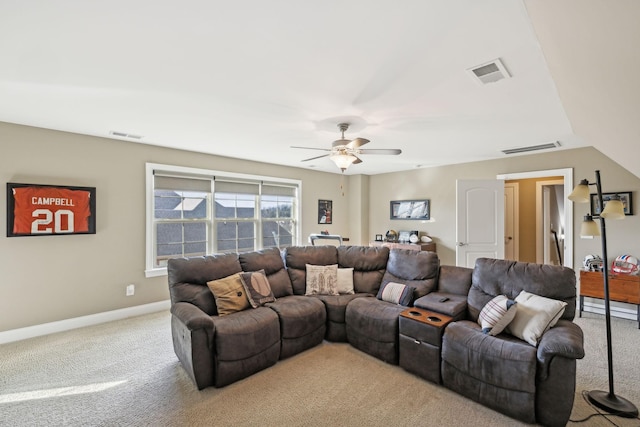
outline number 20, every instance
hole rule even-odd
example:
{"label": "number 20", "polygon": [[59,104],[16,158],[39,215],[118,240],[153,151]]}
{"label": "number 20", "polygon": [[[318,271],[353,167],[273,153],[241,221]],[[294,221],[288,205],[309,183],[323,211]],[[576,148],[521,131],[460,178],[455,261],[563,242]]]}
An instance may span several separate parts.
{"label": "number 20", "polygon": [[[63,209],[57,210],[54,214],[51,210],[45,209],[37,209],[32,212],[32,217],[38,218],[31,223],[31,233],[52,233],[52,227],[40,228],[40,226],[48,226],[53,220],[54,229],[55,233],[70,233],[74,232],[74,214],[72,211]],[[63,215],[67,215],[67,228],[62,230],[62,222],[61,220]],[[44,218],[40,217],[44,215]]]}

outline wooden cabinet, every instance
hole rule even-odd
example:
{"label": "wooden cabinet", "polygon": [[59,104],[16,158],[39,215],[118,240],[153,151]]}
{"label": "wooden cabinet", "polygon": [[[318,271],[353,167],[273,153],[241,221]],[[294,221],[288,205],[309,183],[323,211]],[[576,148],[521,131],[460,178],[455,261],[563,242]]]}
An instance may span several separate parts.
{"label": "wooden cabinet", "polygon": [[[614,274],[610,272],[608,276],[609,278],[609,299],[612,301],[628,303],[637,305],[637,314],[638,326],[640,330],[640,277],[635,275],[628,275]],[[580,270],[580,302],[579,313],[581,316],[584,306],[584,297],[604,299],[604,284],[602,272],[593,272]]]}
{"label": "wooden cabinet", "polygon": [[398,249],[407,249],[419,251],[425,251],[436,252],[436,244],[432,242],[430,243],[413,244],[411,243],[396,243],[386,242],[374,241],[370,242],[370,246],[374,246],[381,247],[381,246],[388,247],[391,249],[397,248]]}

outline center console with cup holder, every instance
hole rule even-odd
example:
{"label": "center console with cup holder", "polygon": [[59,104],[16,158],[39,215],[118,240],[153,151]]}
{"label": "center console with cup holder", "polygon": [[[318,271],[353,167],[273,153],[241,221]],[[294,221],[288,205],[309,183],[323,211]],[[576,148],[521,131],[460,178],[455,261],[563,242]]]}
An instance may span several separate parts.
{"label": "center console with cup holder", "polygon": [[415,307],[411,307],[401,313],[399,319],[399,365],[404,369],[427,380],[440,384],[441,380],[440,368],[442,336],[445,328],[453,319],[449,316]]}

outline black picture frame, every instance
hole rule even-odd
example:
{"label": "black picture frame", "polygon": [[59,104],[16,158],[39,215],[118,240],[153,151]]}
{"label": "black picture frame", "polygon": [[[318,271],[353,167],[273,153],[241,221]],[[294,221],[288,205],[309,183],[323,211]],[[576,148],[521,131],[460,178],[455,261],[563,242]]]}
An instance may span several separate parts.
{"label": "black picture frame", "polygon": [[7,182],[6,187],[7,211],[7,237],[47,236],[85,234],[96,234],[96,187],[90,187],[16,183]]}
{"label": "black picture frame", "polygon": [[390,201],[390,219],[395,220],[429,220],[431,207],[429,199],[418,199],[414,200],[408,200]]}
{"label": "black picture frame", "polygon": [[332,216],[333,212],[332,207],[332,200],[326,200],[318,199],[318,224],[332,224]]}
{"label": "black picture frame", "polygon": [[[624,207],[624,211],[625,215],[633,215],[633,205],[632,192],[628,191],[623,192],[616,192],[602,193],[603,200],[603,204],[606,206],[607,201],[613,196],[616,195],[620,196],[622,202]],[[590,196],[590,211],[592,216],[596,216],[600,214],[601,210],[599,205],[597,193],[591,193]]]}

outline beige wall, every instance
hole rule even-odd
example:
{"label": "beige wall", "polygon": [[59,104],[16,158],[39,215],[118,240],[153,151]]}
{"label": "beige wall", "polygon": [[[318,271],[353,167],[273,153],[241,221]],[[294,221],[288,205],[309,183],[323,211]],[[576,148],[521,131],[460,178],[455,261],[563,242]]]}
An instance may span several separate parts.
{"label": "beige wall", "polygon": [[[604,191],[632,191],[637,205],[640,180],[599,152],[590,148],[415,170],[407,172],[366,176],[347,176],[259,163],[94,137],[0,123],[0,179],[4,182],[91,186],[97,187],[97,234],[90,235],[7,238],[5,231],[0,238],[0,332],[8,330],[160,301],[168,299],[166,277],[145,278],[145,163],[150,162],[303,180],[301,243],[306,244],[307,236],[322,229],[351,238],[350,244],[364,244],[390,229],[425,231],[434,238],[442,264],[455,264],[455,179],[479,179],[494,178],[499,174],[573,167],[575,182],[584,177],[593,180],[595,168],[601,169]],[[610,258],[624,253],[640,255],[640,215],[633,215],[622,221],[610,221],[607,228]],[[431,221],[389,220],[389,200],[431,198]],[[600,239],[586,240],[575,237],[574,266],[579,267],[585,254],[600,254]],[[333,225],[317,225],[317,199],[333,199]],[[589,206],[577,206],[574,213],[574,234],[578,237],[581,218]],[[136,284],[136,296],[125,298],[125,286],[130,283]],[[0,223],[6,224],[6,206],[0,209]],[[0,198],[6,200],[6,186],[2,184]]]}
{"label": "beige wall", "polygon": [[[0,167],[1,195],[0,224],[6,228],[6,182],[90,186],[97,187],[97,233],[93,235],[23,237],[7,238],[5,229],[0,238],[0,331],[8,330],[165,300],[169,298],[166,276],[145,279],[145,163],[150,162],[303,180],[301,243],[306,244],[308,235],[327,228],[331,233],[348,235],[350,225],[348,180],[344,178],[345,192],[343,197],[340,187],[343,178],[339,175],[239,160],[107,139],[0,123]],[[317,225],[317,199],[333,199],[333,224]],[[136,284],[136,294],[125,298],[125,286],[130,283]]]}
{"label": "beige wall", "polygon": [[[583,177],[595,182],[595,170],[600,169],[604,192],[633,191],[635,215],[626,217],[624,221],[609,221],[607,225],[608,251],[610,258],[625,253],[640,255],[640,218],[637,207],[640,185],[640,179],[626,170],[593,148],[584,148],[550,153],[511,157],[502,159],[422,169],[405,172],[375,175],[370,178],[370,236],[382,233],[389,229],[402,230],[418,229],[429,234],[437,244],[437,250],[442,264],[455,264],[455,244],[456,240],[455,207],[456,179],[493,179],[500,174],[568,168],[573,168],[575,184]],[[415,198],[426,198],[431,200],[431,221],[389,220],[389,201]],[[600,239],[585,240],[579,237],[581,218],[590,210],[588,205],[574,205],[574,267],[579,269],[586,254],[601,254]]]}

